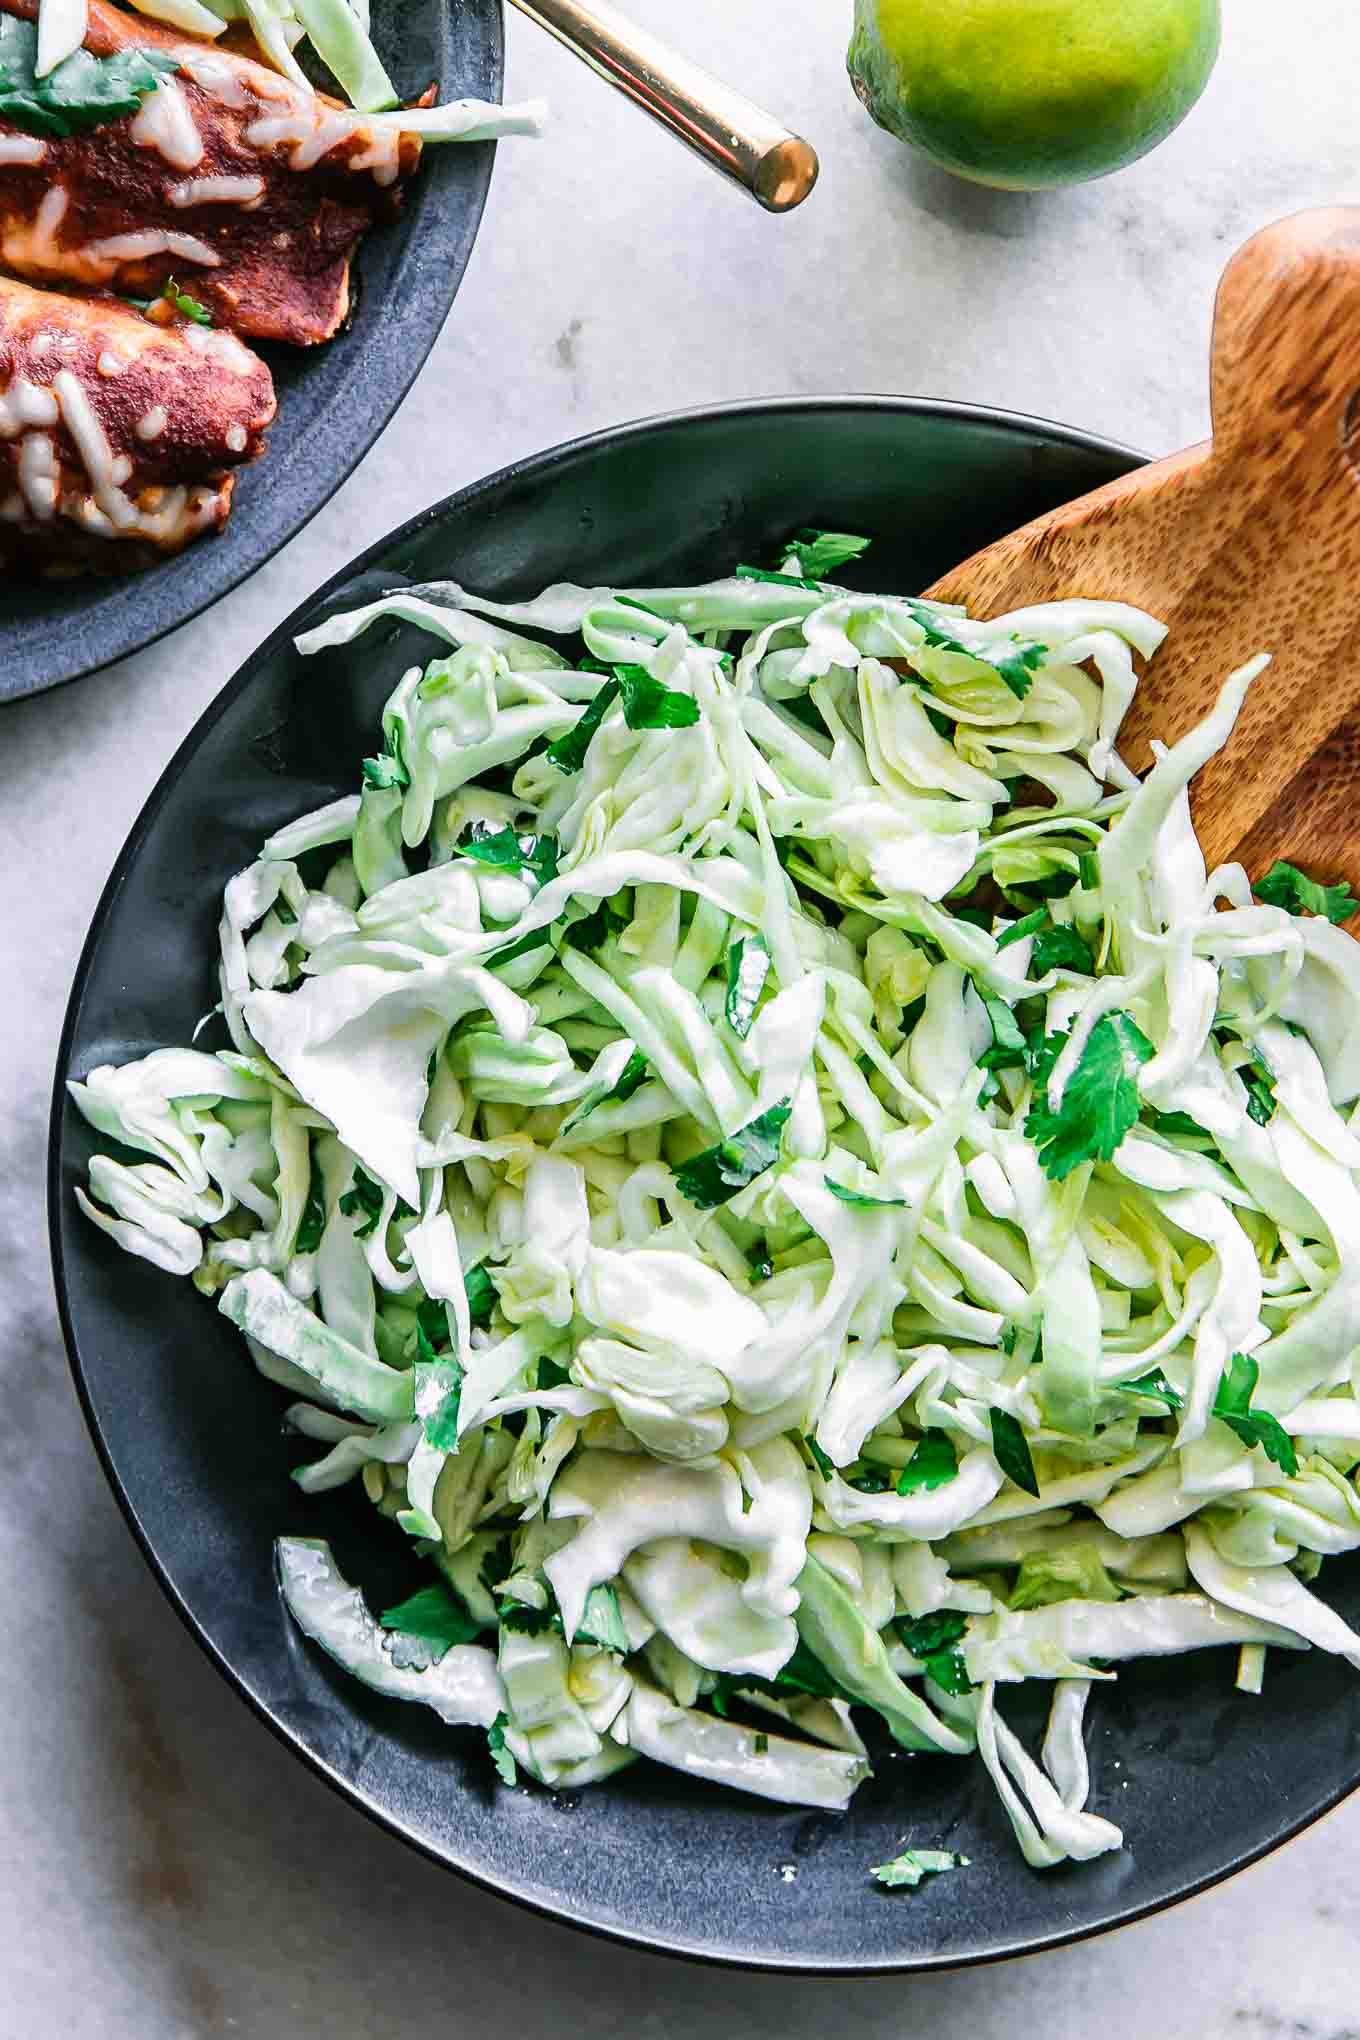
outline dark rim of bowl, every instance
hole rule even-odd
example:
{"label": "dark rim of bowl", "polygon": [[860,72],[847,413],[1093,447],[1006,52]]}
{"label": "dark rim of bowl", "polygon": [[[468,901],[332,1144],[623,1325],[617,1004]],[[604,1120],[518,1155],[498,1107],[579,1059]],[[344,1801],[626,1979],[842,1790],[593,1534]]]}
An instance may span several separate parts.
{"label": "dark rim of bowl", "polygon": [[1008,1948],[986,1950],[964,1958],[804,1962],[697,1948],[649,1934],[580,1919],[525,1896],[509,1882],[450,1862],[340,1776],[250,1693],[169,1579],[136,1513],[96,1422],[70,1315],[60,1230],[62,1122],[67,1103],[65,1080],[93,950],[107,909],[155,821],[169,788],[205,733],[253,678],[257,667],[323,602],[399,543],[453,510],[465,510],[509,481],[537,478],[592,454],[605,445],[618,446],[662,428],[715,418],[820,411],[898,411],[992,425],[1027,439],[1037,435],[1142,464],[1148,457],[1118,441],[1029,415],[997,408],[913,397],[855,395],[747,400],[668,412],[588,435],[516,462],[448,496],[389,533],[306,598],[263,642],[199,717],[164,770],[138,816],[101,894],[77,964],[58,1049],[50,1123],[47,1182],[49,1236],[59,1317],[77,1395],[101,1465],[131,1533],[168,1601],[204,1653],[263,1724],[344,1802],[429,1860],[531,1913],[612,1943],[719,1968],[762,1973],[845,1976],[940,1973],[987,1965],[1068,1946],[1140,1921],[1211,1889],[1266,1856],[1327,1815],[1357,1788],[1343,1783],[1322,1804],[1211,1872],[1160,1898],[1119,1911],[1102,1923],[1039,1934]]}

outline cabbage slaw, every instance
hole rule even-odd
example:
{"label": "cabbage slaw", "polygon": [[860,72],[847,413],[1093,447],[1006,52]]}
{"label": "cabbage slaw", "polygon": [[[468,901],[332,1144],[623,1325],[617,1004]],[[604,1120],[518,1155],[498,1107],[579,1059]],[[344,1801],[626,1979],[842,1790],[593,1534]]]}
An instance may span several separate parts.
{"label": "cabbage slaw", "polygon": [[[1225,681],[1213,714],[1135,779],[1116,751],[1120,721],[1163,628],[1124,604],[1067,601],[984,622],[921,600],[852,592],[827,580],[865,541],[805,532],[779,561],[699,588],[550,588],[533,602],[496,604],[448,583],[395,591],[304,634],[299,649],[320,660],[382,619],[417,624],[449,649],[400,679],[358,790],[278,831],[224,892],[218,979],[230,1049],[164,1049],[70,1085],[87,1120],[139,1160],[95,1157],[81,1208],[122,1246],[214,1296],[262,1371],[291,1393],[290,1427],[325,1448],[294,1475],[308,1494],[356,1480],[426,1566],[426,1585],[376,1618],[316,1540],[279,1541],[280,1586],[301,1629],[367,1684],[486,1730],[498,1772],[567,1789],[645,1758],[787,1804],[843,1808],[870,1769],[865,1718],[903,1748],[982,1758],[1027,1861],[1038,1868],[1119,1848],[1120,1828],[1093,1810],[1082,1726],[1091,1690],[1132,1658],[1232,1644],[1240,1688],[1259,1692],[1270,1646],[1360,1655],[1360,1640],[1311,1588],[1323,1558],[1360,1545],[1360,1415],[1351,1376],[1360,1330],[1360,947],[1338,926],[1352,900],[1282,866],[1253,894],[1239,866],[1206,873],[1189,814],[1190,777],[1225,741],[1263,658]],[[1028,1678],[1052,1684],[1050,1728],[1036,1757],[1004,1723],[1005,1690]],[[907,1852],[881,1878],[901,1885],[948,1864]]]}

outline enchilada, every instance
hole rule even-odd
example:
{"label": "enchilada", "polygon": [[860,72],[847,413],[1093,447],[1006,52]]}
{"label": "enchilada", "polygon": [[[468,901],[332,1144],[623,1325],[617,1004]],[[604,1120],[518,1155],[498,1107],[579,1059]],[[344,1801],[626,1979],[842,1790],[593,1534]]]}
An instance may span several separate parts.
{"label": "enchilada", "polygon": [[[174,275],[205,304],[216,323],[247,337],[309,345],[331,338],[349,312],[351,262],[364,231],[399,206],[403,181],[420,160],[420,139],[402,131],[397,115],[361,115],[320,94],[309,95],[265,65],[92,0],[84,48],[99,59],[138,49],[172,63],[133,111],[76,134],[36,133],[0,112],[0,269],[32,281],[148,297]],[[0,0],[0,21],[34,22],[38,0]]]}
{"label": "enchilada", "polygon": [[122,569],[151,563],[226,523],[237,468],[258,457],[277,405],[268,366],[234,336],[186,322],[162,325],[111,299],[65,295],[0,278],[0,568]]}

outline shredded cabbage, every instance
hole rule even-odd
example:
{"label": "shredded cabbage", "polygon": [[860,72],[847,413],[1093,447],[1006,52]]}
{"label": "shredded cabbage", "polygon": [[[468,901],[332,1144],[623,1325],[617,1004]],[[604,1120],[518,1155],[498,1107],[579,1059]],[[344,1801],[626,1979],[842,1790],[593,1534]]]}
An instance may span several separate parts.
{"label": "shredded cabbage", "polygon": [[[807,544],[767,571],[691,588],[553,588],[526,604],[486,602],[450,583],[400,590],[304,635],[313,655],[391,619],[442,639],[444,654],[402,676],[358,791],[276,832],[225,893],[218,968],[227,1047],[165,1049],[71,1085],[78,1108],[118,1154],[95,1156],[81,1207],[122,1246],[216,1298],[318,1452],[296,1474],[304,1493],[354,1482],[429,1568],[430,1587],[378,1620],[313,1542],[280,1540],[283,1592],[302,1629],[369,1684],[487,1728],[500,1774],[583,1785],[641,1757],[789,1804],[843,1807],[870,1765],[861,1733],[984,1762],[1028,1860],[1038,1867],[1119,1847],[1120,1830],[1094,1812],[1082,1724],[1091,1693],[1135,1657],[1230,1644],[1240,1687],[1258,1691],[1269,1648],[1326,1648],[1360,1664],[1360,1640],[1312,1589],[1324,1559],[1360,1546],[1360,1139],[1360,957],[1340,927],[1281,903],[1350,901],[1279,867],[1260,903],[1239,867],[1207,873],[1190,823],[1189,778],[1225,742],[1260,661],[1227,678],[1212,715],[1136,780],[1117,756],[1118,727],[1161,626],[1119,603],[1062,603],[992,620],[806,579]],[[999,1686],[1049,1680],[1053,1713],[1038,1763],[996,1713]]]}

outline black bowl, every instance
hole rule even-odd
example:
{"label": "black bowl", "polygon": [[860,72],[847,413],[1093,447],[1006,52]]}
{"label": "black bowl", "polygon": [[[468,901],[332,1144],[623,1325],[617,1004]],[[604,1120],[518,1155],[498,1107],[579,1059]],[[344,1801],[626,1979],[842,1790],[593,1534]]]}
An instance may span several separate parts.
{"label": "black bowl", "polygon": [[[394,225],[376,228],[364,239],[355,267],[355,313],[346,331],[313,350],[262,345],[277,386],[279,408],[264,459],[241,474],[226,531],[141,574],[32,582],[8,581],[0,590],[0,704],[83,676],[147,645],[208,607],[248,577],[330,500],[391,419],[439,335],[468,263],[490,184],[493,144],[430,146]],[[373,0],[373,34],[401,96],[412,99],[437,79],[443,98],[500,99],[504,63],[500,0]]]}
{"label": "black bowl", "polygon": [[[149,800],[107,886],[77,975],[59,1060],[49,1187],[57,1284],[78,1387],[111,1483],[162,1585],[200,1642],[276,1733],[366,1812],[432,1856],[506,1896],[620,1939],[736,1964],[818,1970],[900,1970],[972,1963],[1069,1941],[1160,1908],[1254,1859],[1327,1809],[1360,1780],[1360,1683],[1347,1665],[1322,1654],[1273,1653],[1262,1698],[1235,1694],[1231,1652],[1135,1666],[1092,1703],[1093,1806],[1126,1828],[1124,1853],[1039,1876],[1024,1866],[980,1763],[886,1755],[846,1816],[809,1815],[707,1788],[645,1765],[574,1797],[497,1787],[481,1737],[445,1730],[428,1711],[373,1697],[297,1636],[274,1588],[270,1543],[277,1533],[322,1534],[372,1594],[394,1596],[414,1579],[404,1540],[346,1492],[308,1501],[288,1481],[300,1447],[280,1434],[281,1394],[252,1372],[235,1332],[192,1289],[124,1256],[78,1214],[71,1194],[94,1144],[60,1088],[65,1076],[184,1040],[213,998],[214,928],[222,886],[273,826],[351,786],[386,692],[422,644],[419,632],[375,628],[354,653],[303,662],[291,647],[300,626],[399,579],[452,575],[493,596],[522,596],[555,579],[621,583],[711,577],[809,523],[874,535],[863,584],[914,591],[959,557],[1039,511],[1139,464],[1127,449],[1027,419],[905,400],[857,398],[730,407],[624,428],[510,469],[409,522],[283,624],[198,722]],[[905,1841],[962,1849],[971,1867],[909,1894],[881,1892],[866,1873]],[[1351,1620],[1360,1615],[1360,1573],[1333,1563],[1327,1591]],[[1007,1710],[1023,1733],[1038,1733],[1043,1701],[1037,1692]]]}

